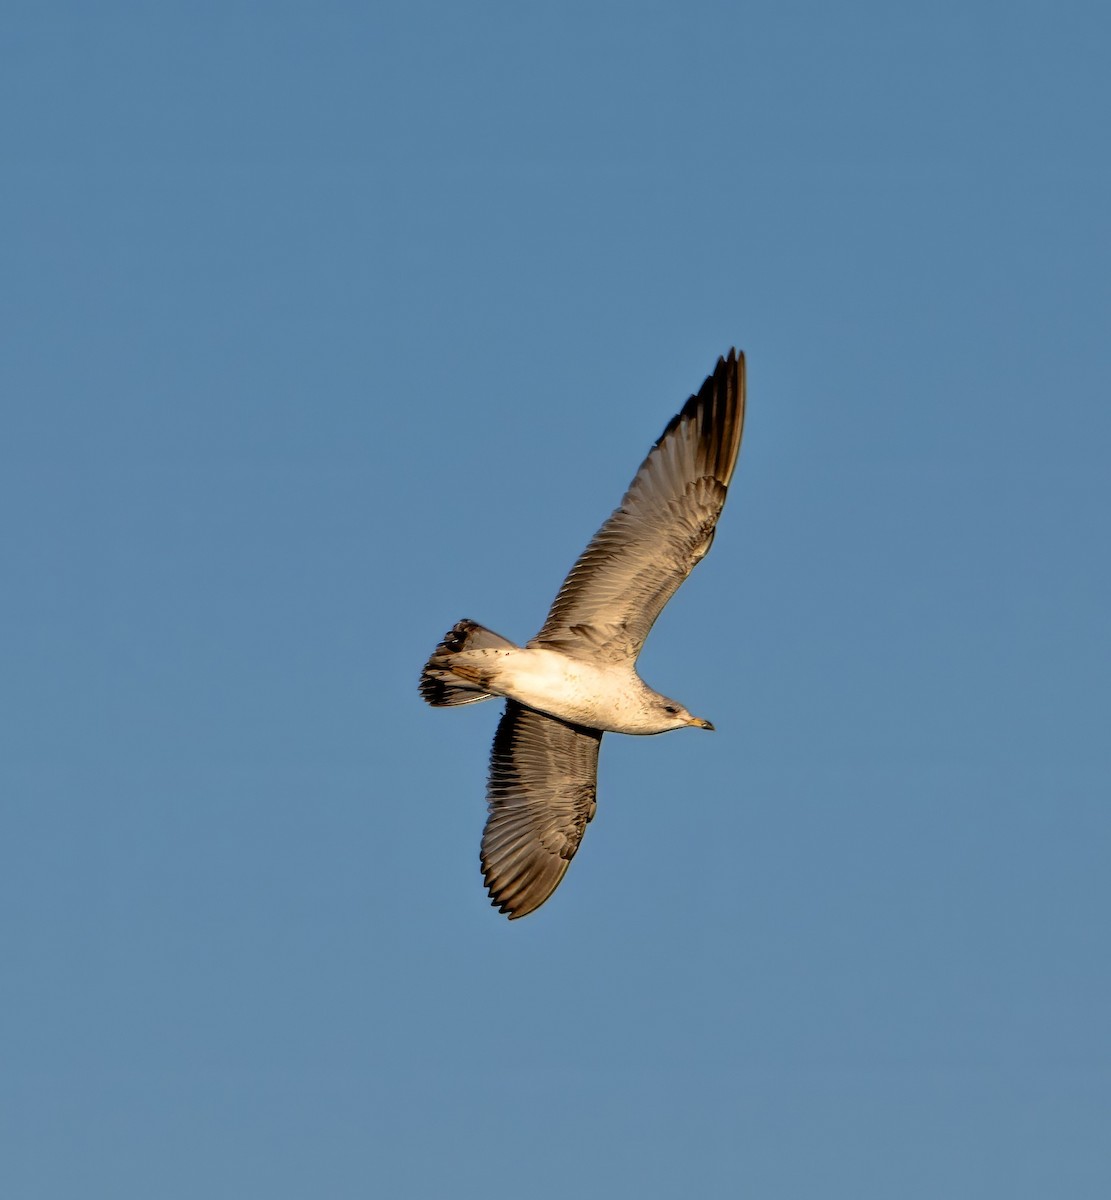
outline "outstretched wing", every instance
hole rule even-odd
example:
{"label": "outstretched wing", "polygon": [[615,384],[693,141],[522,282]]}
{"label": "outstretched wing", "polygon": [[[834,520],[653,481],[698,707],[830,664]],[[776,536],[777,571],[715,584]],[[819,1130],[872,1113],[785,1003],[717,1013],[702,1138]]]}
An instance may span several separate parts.
{"label": "outstretched wing", "polygon": [[738,456],[745,414],[745,357],[731,350],[667,427],[639,469],[621,503],[580,556],[561,587],[542,630],[528,645],[554,648],[568,654],[609,661],[634,660],[664,605],[709,549]]}
{"label": "outstretched wing", "polygon": [[509,701],[496,733],[491,756],[487,796],[489,814],[482,838],[481,859],[485,881],[493,904],[512,919],[528,914],[541,905],[555,890],[580,844],[586,825],[594,816],[598,752],[602,733],[555,719]]}

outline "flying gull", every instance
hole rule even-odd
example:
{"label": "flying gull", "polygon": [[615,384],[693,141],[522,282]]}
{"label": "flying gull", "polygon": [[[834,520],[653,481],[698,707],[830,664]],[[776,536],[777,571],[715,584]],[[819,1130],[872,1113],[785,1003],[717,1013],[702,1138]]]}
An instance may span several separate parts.
{"label": "flying gull", "polygon": [[559,885],[594,813],[598,755],[602,733],[655,734],[687,726],[713,730],[711,722],[694,716],[679,703],[648,688],[636,672],[636,660],[651,627],[669,599],[710,548],[740,448],[745,410],[745,357],[731,350],[666,428],[638,470],[620,505],[595,535],[568,574],[538,635],[522,648],[469,619],[456,623],[430,657],[421,675],[420,693],[431,706],[456,706],[503,695],[508,700],[492,747],[487,792],[488,816],[481,843],[481,866],[492,903],[512,920],[536,910]]}

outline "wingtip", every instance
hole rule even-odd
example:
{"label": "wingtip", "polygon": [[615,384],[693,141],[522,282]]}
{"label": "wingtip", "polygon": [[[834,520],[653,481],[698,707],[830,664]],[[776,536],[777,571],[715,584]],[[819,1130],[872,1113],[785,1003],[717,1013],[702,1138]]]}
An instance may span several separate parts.
{"label": "wingtip", "polygon": [[715,375],[724,368],[734,368],[735,374],[738,370],[742,375],[745,368],[745,355],[744,351],[731,347],[726,355],[719,358],[715,371]]}
{"label": "wingtip", "polygon": [[700,413],[703,433],[707,444],[717,444],[712,466],[716,476],[726,487],[730,483],[735,468],[743,433],[746,394],[745,379],[745,355],[732,346],[726,355],[719,358],[713,373],[706,378],[699,392],[690,398],[679,417]]}

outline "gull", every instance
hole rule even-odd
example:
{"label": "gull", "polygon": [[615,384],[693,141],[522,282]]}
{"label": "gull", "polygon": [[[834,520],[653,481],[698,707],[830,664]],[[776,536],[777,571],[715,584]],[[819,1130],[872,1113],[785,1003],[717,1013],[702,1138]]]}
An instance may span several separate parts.
{"label": "gull", "polygon": [[461,620],[446,635],[426,663],[420,679],[420,693],[431,706],[457,706],[500,696],[508,700],[493,741],[487,789],[488,815],[481,843],[481,865],[491,903],[512,920],[532,912],[549,898],[562,879],[596,810],[597,764],[602,733],[656,734],[688,726],[712,731],[715,726],[643,683],[635,663],[650,629],[666,603],[710,548],[739,453],[745,412],[745,364],[743,354],[731,350],[667,426],[643,462],[618,507],[596,533],[563,582],[541,631],[522,647],[471,620]]}

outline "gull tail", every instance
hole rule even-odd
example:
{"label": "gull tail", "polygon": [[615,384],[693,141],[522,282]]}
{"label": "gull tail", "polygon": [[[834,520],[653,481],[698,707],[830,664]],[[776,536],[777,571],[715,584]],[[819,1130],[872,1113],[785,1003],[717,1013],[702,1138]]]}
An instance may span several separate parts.
{"label": "gull tail", "polygon": [[432,706],[457,706],[491,698],[492,694],[478,685],[473,668],[468,669],[468,678],[462,674],[462,664],[458,675],[453,669],[452,659],[462,651],[497,649],[516,649],[516,644],[471,620],[461,620],[449,631],[431,656],[423,669],[419,686],[422,697]]}

